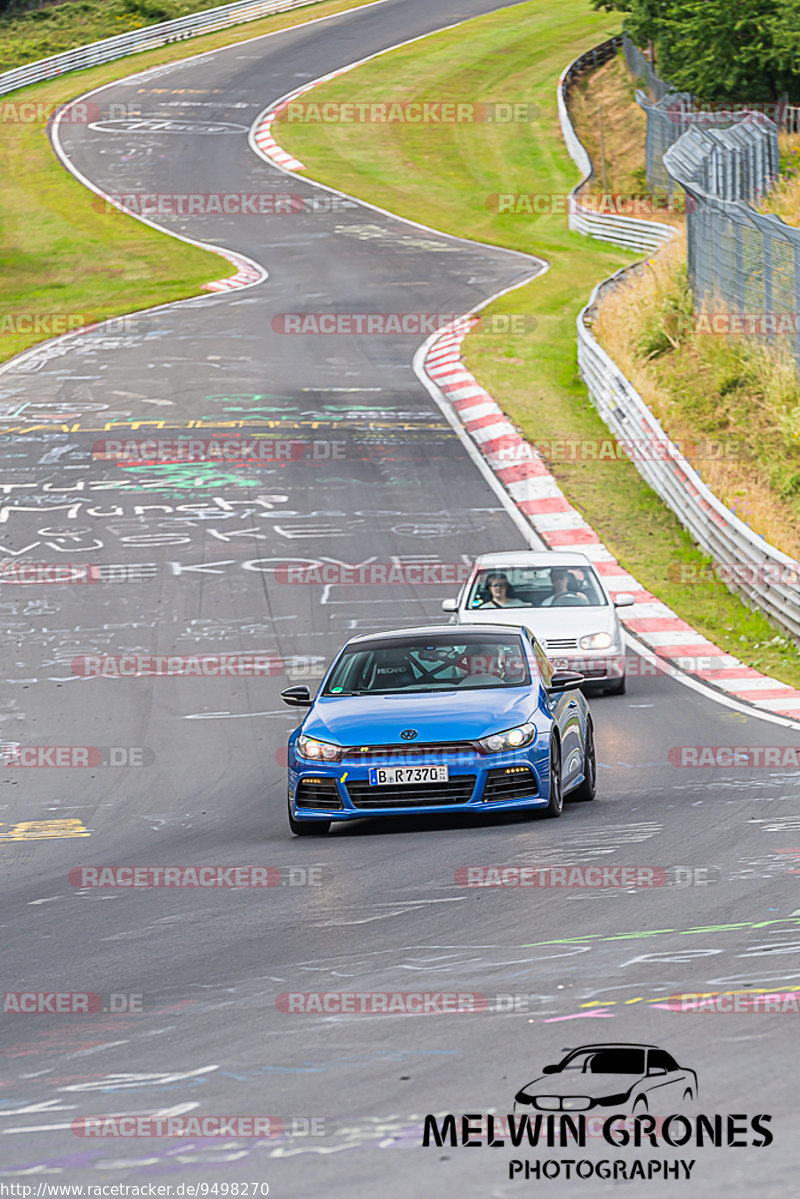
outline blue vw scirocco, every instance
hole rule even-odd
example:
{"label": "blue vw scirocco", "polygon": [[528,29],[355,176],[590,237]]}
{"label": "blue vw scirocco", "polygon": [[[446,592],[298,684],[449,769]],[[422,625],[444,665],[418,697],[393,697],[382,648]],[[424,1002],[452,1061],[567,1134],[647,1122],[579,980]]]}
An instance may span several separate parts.
{"label": "blue vw scirocco", "polygon": [[592,720],[578,673],[553,671],[543,650],[529,630],[506,625],[427,626],[356,636],[342,648],[325,675],[313,700],[307,686],[294,686],[281,693],[286,704],[310,709],[288,741],[288,802],[290,830],[296,835],[327,833],[331,825],[360,818],[429,813],[464,812],[483,813],[520,809],[560,817],[566,799],[593,800],[596,787],[596,763]]}

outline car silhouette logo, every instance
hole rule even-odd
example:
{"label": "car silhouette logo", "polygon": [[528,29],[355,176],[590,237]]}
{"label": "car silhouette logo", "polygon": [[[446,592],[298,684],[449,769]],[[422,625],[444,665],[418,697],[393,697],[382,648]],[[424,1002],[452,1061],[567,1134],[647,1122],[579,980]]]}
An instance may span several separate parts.
{"label": "car silhouette logo", "polygon": [[697,1075],[691,1068],[681,1066],[665,1051],[653,1045],[622,1043],[601,1043],[581,1046],[570,1050],[560,1062],[545,1067],[541,1076],[525,1086],[515,1095],[515,1111],[576,1111],[603,1108],[638,1114],[668,1109],[694,1102],[698,1094]]}
{"label": "car silhouette logo", "polygon": [[418,736],[417,730],[413,729],[406,729],[400,732],[400,736],[402,739],[408,741],[413,740]]}

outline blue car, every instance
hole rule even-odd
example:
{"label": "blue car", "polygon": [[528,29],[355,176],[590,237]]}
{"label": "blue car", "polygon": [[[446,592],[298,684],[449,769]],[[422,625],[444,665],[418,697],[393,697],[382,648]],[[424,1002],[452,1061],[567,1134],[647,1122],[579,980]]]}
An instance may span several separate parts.
{"label": "blue car", "polygon": [[326,833],[332,824],[360,818],[406,814],[524,810],[557,818],[563,811],[564,799],[591,800],[595,797],[596,769],[593,727],[586,699],[579,689],[584,677],[573,672],[553,672],[546,655],[528,629],[503,625],[465,625],[410,628],[357,636],[344,646],[327,672],[313,701],[307,686],[295,686],[281,693],[285,703],[310,709],[288,744],[288,802],[290,830],[297,836]]}

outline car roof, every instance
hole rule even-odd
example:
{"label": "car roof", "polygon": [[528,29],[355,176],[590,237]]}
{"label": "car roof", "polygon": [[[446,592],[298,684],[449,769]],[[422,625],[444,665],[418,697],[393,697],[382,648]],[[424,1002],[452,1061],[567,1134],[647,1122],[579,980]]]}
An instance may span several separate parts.
{"label": "car roof", "polygon": [[572,1049],[566,1047],[561,1051],[570,1053],[585,1050],[614,1049],[621,1048],[626,1049],[630,1048],[635,1049],[659,1049],[660,1047],[652,1044],[644,1043],[606,1042],[602,1043],[596,1043],[577,1046]]}
{"label": "car roof", "polygon": [[[377,631],[358,635],[347,642],[348,645],[369,641],[415,636],[425,636],[451,632],[455,641],[465,633],[473,633],[483,635],[492,632],[518,634],[523,631],[520,627],[499,623],[476,623],[453,624],[445,623]],[[533,636],[528,630],[524,630],[528,632],[529,636]]]}
{"label": "car roof", "polygon": [[519,567],[592,566],[590,559],[584,554],[577,551],[517,551],[493,552],[478,556],[474,561],[474,567],[482,569],[489,567]]}

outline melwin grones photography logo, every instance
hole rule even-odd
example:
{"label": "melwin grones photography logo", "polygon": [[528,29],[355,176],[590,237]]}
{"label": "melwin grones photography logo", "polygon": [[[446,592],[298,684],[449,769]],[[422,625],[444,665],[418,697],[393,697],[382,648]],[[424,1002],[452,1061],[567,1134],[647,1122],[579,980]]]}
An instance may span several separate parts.
{"label": "melwin grones photography logo", "polygon": [[[426,1114],[421,1147],[478,1147],[569,1151],[568,1155],[531,1159],[514,1158],[506,1163],[509,1179],[599,1178],[620,1181],[664,1179],[691,1179],[697,1158],[651,1156],[652,1151],[682,1150],[687,1154],[710,1148],[768,1147],[774,1140],[771,1115],[736,1112],[698,1112],[699,1086],[697,1073],[660,1046],[640,1043],[604,1042],[566,1048],[560,1061],[542,1066],[540,1073],[513,1093],[513,1112],[503,1113]],[[575,1158],[573,1151],[587,1147],[626,1150],[626,1157]]]}

